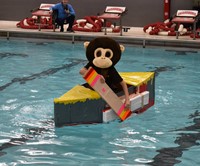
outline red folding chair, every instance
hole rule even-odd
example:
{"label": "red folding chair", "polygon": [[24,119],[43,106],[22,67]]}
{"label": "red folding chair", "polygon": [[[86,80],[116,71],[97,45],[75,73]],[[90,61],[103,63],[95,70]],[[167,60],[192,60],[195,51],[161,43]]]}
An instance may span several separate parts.
{"label": "red folding chair", "polygon": [[42,28],[40,28],[42,24],[41,21],[41,17],[52,17],[52,14],[50,12],[50,8],[56,4],[51,4],[41,3],[40,7],[37,9],[32,10],[31,13],[32,11],[32,16],[36,16],[38,21],[39,32],[41,29]]}
{"label": "red folding chair", "polygon": [[[192,26],[192,30],[194,37],[193,35],[193,39],[195,39],[196,33],[196,23],[197,23],[199,19],[199,15],[197,10],[178,10],[175,16],[173,17],[172,22],[176,24],[179,27],[180,24],[191,24]],[[179,33],[180,32],[176,31],[176,36],[178,40]]]}
{"label": "red folding chair", "polygon": [[107,33],[107,29],[106,22],[109,20],[119,20],[120,32],[121,37],[122,35],[122,18],[127,12],[127,11],[126,7],[111,6],[107,6],[103,14],[99,15],[100,20],[101,19],[104,19],[104,23],[103,27],[105,28],[105,34],[104,32],[105,36]]}

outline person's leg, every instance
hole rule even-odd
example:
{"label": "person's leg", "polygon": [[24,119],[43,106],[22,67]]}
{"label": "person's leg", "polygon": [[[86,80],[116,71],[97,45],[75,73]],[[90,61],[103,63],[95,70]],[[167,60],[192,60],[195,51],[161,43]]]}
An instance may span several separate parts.
{"label": "person's leg", "polygon": [[72,27],[75,19],[75,16],[73,15],[69,15],[71,16],[67,17],[67,22],[69,25],[67,29],[67,31],[69,31],[73,32],[73,31]]}
{"label": "person's leg", "polygon": [[63,32],[64,30],[64,20],[60,19],[57,18],[56,20],[57,24],[61,27],[60,30],[60,32]]}

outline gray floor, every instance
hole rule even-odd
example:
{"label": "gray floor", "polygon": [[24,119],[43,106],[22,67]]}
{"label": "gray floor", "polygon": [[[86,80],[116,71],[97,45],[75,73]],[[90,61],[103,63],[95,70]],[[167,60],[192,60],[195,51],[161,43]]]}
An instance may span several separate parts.
{"label": "gray floor", "polygon": [[[180,36],[177,40],[176,36],[172,36],[150,35],[143,32],[143,27],[130,27],[130,30],[127,32],[123,32],[122,36],[121,37],[119,33],[108,33],[107,36],[113,38],[119,42],[123,43],[140,45],[144,47],[152,45],[161,46],[172,46],[183,47],[196,48],[200,48],[200,40],[199,38],[195,40],[189,36]],[[37,29],[27,29],[17,28],[16,24],[18,23],[15,21],[0,21],[0,37],[11,39],[12,37],[33,38],[49,39],[68,40],[73,42],[90,40],[98,36],[105,36],[103,32],[82,32],[76,31],[75,33],[59,32],[58,28],[54,33],[52,29],[43,29],[40,31]]]}

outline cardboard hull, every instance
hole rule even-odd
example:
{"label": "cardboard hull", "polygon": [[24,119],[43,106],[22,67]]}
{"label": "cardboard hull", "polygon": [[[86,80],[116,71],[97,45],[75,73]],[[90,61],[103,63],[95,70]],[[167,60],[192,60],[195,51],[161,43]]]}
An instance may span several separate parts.
{"label": "cardboard hull", "polygon": [[[66,125],[88,124],[97,123],[106,123],[120,118],[116,114],[99,95],[97,92],[91,90],[80,85],[77,85],[69,91],[59,98],[54,99],[54,119],[56,127],[60,127]],[[130,85],[128,82],[128,87],[130,96],[131,104],[131,110],[134,115],[141,113],[145,111],[149,108],[154,105],[155,95],[155,83],[154,74],[148,74],[147,78],[143,79],[134,85]],[[123,92],[116,93],[123,101]],[[126,78],[122,78],[125,80],[126,82]]]}

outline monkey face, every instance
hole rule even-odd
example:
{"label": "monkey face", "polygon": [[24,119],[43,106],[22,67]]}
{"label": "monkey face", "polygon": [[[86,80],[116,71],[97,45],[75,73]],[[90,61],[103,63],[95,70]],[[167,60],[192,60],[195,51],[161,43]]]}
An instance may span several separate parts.
{"label": "monkey face", "polygon": [[93,63],[94,65],[100,68],[108,68],[113,65],[111,58],[112,60],[113,54],[113,53],[111,49],[97,48],[94,52],[94,56]]}
{"label": "monkey face", "polygon": [[106,37],[97,37],[90,42],[86,42],[85,41],[84,46],[86,49],[86,56],[89,62],[92,62],[96,67],[105,69],[115,65],[120,59],[121,58],[121,54],[124,50],[125,49],[123,45],[119,45],[116,41],[110,38]]}

